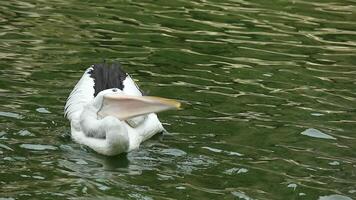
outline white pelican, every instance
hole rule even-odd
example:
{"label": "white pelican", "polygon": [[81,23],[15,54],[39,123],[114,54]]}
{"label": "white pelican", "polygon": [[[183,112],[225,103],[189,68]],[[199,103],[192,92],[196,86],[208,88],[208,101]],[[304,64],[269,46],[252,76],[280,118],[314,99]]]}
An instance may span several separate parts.
{"label": "white pelican", "polygon": [[65,107],[65,116],[69,119],[71,126],[71,136],[76,142],[87,146],[101,154],[108,155],[114,155],[131,151],[138,148],[140,143],[150,138],[155,134],[164,130],[164,129],[157,116],[154,112],[158,112],[170,109],[179,109],[180,103],[173,100],[156,97],[143,96],[138,87],[128,74],[124,72],[118,64],[95,64],[87,69],[68,97]]}

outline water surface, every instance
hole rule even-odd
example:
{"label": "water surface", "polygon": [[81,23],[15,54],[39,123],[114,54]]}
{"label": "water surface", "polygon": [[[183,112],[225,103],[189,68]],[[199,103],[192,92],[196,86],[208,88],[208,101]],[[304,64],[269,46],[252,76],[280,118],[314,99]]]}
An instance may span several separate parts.
{"label": "water surface", "polygon": [[[356,0],[293,1],[230,0],[218,1],[101,1],[15,1],[0,1],[0,199],[245,199],[356,199],[356,80]],[[171,111],[160,114],[160,119],[170,133],[147,142],[137,151],[115,157],[105,157],[75,143],[70,138],[69,122],[63,117],[63,108],[67,96],[88,65],[104,61],[119,61],[147,94],[178,99],[185,103],[185,109],[177,112]]]}

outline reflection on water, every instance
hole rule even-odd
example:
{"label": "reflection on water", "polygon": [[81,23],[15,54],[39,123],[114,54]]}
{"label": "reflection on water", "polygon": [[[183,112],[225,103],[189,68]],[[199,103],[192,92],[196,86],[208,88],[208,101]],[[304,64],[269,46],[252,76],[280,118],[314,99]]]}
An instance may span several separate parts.
{"label": "reflection on water", "polygon": [[[67,199],[71,198],[96,199],[291,199],[356,199],[355,115],[356,89],[355,53],[356,49],[355,2],[351,0],[307,1],[247,1],[241,0],[209,1],[133,1],[81,2],[63,1],[43,2],[18,0],[0,3],[0,165],[0,198],[17,199]],[[121,62],[147,94],[179,99],[186,105],[183,111],[162,113],[160,117],[169,132],[161,139],[155,138],[147,142],[137,151],[114,157],[101,156],[73,142],[70,138],[68,121],[63,117],[63,106],[70,91],[88,65],[105,60]]]}

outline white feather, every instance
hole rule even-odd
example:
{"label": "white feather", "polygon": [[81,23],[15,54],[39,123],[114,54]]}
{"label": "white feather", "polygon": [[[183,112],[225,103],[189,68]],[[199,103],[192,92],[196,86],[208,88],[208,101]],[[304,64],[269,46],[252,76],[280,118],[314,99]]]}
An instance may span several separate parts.
{"label": "white feather", "polygon": [[86,70],[81,78],[75,86],[68,98],[65,107],[65,115],[70,121],[73,119],[79,118],[79,116],[82,111],[83,107],[91,101],[93,100],[95,91],[94,88],[94,81],[90,76],[89,71],[93,69],[93,67],[91,67]]}

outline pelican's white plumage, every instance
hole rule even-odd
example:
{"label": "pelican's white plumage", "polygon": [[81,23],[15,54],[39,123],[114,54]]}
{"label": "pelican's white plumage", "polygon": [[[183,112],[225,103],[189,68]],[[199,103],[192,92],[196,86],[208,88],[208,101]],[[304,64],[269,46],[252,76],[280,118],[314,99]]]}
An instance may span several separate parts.
{"label": "pelican's white plumage", "polygon": [[[65,107],[65,116],[69,119],[71,126],[71,135],[74,140],[79,143],[88,146],[100,154],[109,155],[115,155],[124,152],[128,152],[138,148],[141,143],[150,138],[155,134],[164,130],[164,129],[155,112],[179,107],[179,103],[166,101],[161,102],[160,98],[154,98],[142,97],[142,93],[129,75],[122,71],[120,67],[115,65],[109,66],[104,64],[90,66],[85,72],[68,97]],[[121,118],[118,109],[110,109],[117,106],[122,113],[126,112],[125,119]],[[120,102],[125,102],[131,108],[120,107]],[[106,110],[104,117],[97,114],[102,110]],[[136,114],[128,118],[127,113],[131,111]],[[107,105],[103,102],[108,102],[113,105]],[[141,105],[148,105],[143,109]],[[111,114],[109,110],[113,110]]]}

